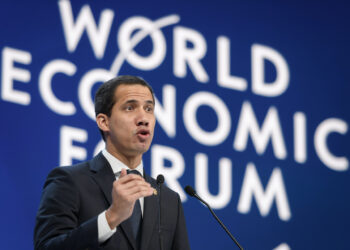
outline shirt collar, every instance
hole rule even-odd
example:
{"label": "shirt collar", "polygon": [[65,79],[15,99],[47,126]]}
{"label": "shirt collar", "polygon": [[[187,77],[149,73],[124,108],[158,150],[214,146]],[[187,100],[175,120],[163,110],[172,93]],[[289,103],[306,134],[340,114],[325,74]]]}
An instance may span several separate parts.
{"label": "shirt collar", "polygon": [[[107,160],[111,167],[114,174],[118,173],[119,172],[124,168],[128,170],[131,169],[122,162],[111,154],[105,149],[104,150],[103,148],[102,153]],[[134,169],[137,170],[143,177],[143,163],[141,159],[141,163]]]}

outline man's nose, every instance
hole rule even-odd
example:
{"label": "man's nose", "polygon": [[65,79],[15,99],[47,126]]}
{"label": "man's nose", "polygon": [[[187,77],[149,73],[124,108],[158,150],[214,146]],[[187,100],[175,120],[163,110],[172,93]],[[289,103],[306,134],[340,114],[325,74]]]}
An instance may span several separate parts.
{"label": "man's nose", "polygon": [[141,119],[137,122],[137,126],[148,126],[149,124],[148,120],[147,120],[144,118]]}
{"label": "man's nose", "polygon": [[144,110],[140,110],[136,119],[137,119],[136,122],[137,126],[148,126],[149,124],[149,120],[147,116],[147,114]]}

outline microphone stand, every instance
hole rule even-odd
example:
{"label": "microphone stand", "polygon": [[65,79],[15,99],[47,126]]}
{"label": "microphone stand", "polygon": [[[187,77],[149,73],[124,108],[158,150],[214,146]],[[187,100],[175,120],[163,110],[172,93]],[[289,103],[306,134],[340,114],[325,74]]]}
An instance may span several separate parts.
{"label": "microphone stand", "polygon": [[243,250],[242,246],[238,243],[238,242],[229,231],[227,228],[221,221],[217,216],[209,205],[209,204],[199,197],[193,188],[189,186],[187,186],[186,185],[185,190],[189,195],[194,197],[196,198],[205,205],[207,206],[211,213],[221,226],[229,236],[240,249],[241,250]]}
{"label": "microphone stand", "polygon": [[164,176],[162,175],[158,175],[157,178],[157,183],[159,192],[158,193],[158,200],[159,210],[158,217],[159,215],[158,222],[158,230],[159,238],[160,250],[164,250],[163,243],[162,233],[161,228],[161,187],[164,182]]}

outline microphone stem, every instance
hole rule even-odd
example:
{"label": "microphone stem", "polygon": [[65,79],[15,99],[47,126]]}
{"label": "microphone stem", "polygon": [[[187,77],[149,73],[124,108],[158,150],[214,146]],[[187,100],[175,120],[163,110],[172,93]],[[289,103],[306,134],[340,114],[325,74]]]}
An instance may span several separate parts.
{"label": "microphone stem", "polygon": [[196,194],[195,193],[196,198],[197,198],[204,204],[208,207],[211,213],[214,217],[219,223],[221,226],[226,232],[229,236],[240,249],[243,250],[242,246],[238,243],[238,242],[229,231],[227,228],[221,221],[217,216],[209,205],[208,203],[207,203],[203,200]]}
{"label": "microphone stem", "polygon": [[159,238],[160,250],[161,250],[165,249],[163,247],[163,243],[161,227],[161,197],[160,199],[161,193],[161,183],[158,183],[159,194],[158,195],[159,212],[158,214],[159,216],[158,220],[159,220],[158,228]]}

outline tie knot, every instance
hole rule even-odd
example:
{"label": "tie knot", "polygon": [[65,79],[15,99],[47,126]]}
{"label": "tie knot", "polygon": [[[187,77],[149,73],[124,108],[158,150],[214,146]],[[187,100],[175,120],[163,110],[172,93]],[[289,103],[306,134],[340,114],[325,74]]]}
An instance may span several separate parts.
{"label": "tie knot", "polygon": [[[136,174],[141,176],[142,177],[141,173],[139,171],[135,170],[129,170],[131,169],[127,170],[127,174]],[[118,179],[120,177],[121,171],[119,171],[115,173],[115,177]]]}
{"label": "tie knot", "polygon": [[134,169],[135,170],[127,170],[127,174],[134,174],[142,176],[140,172]]}

